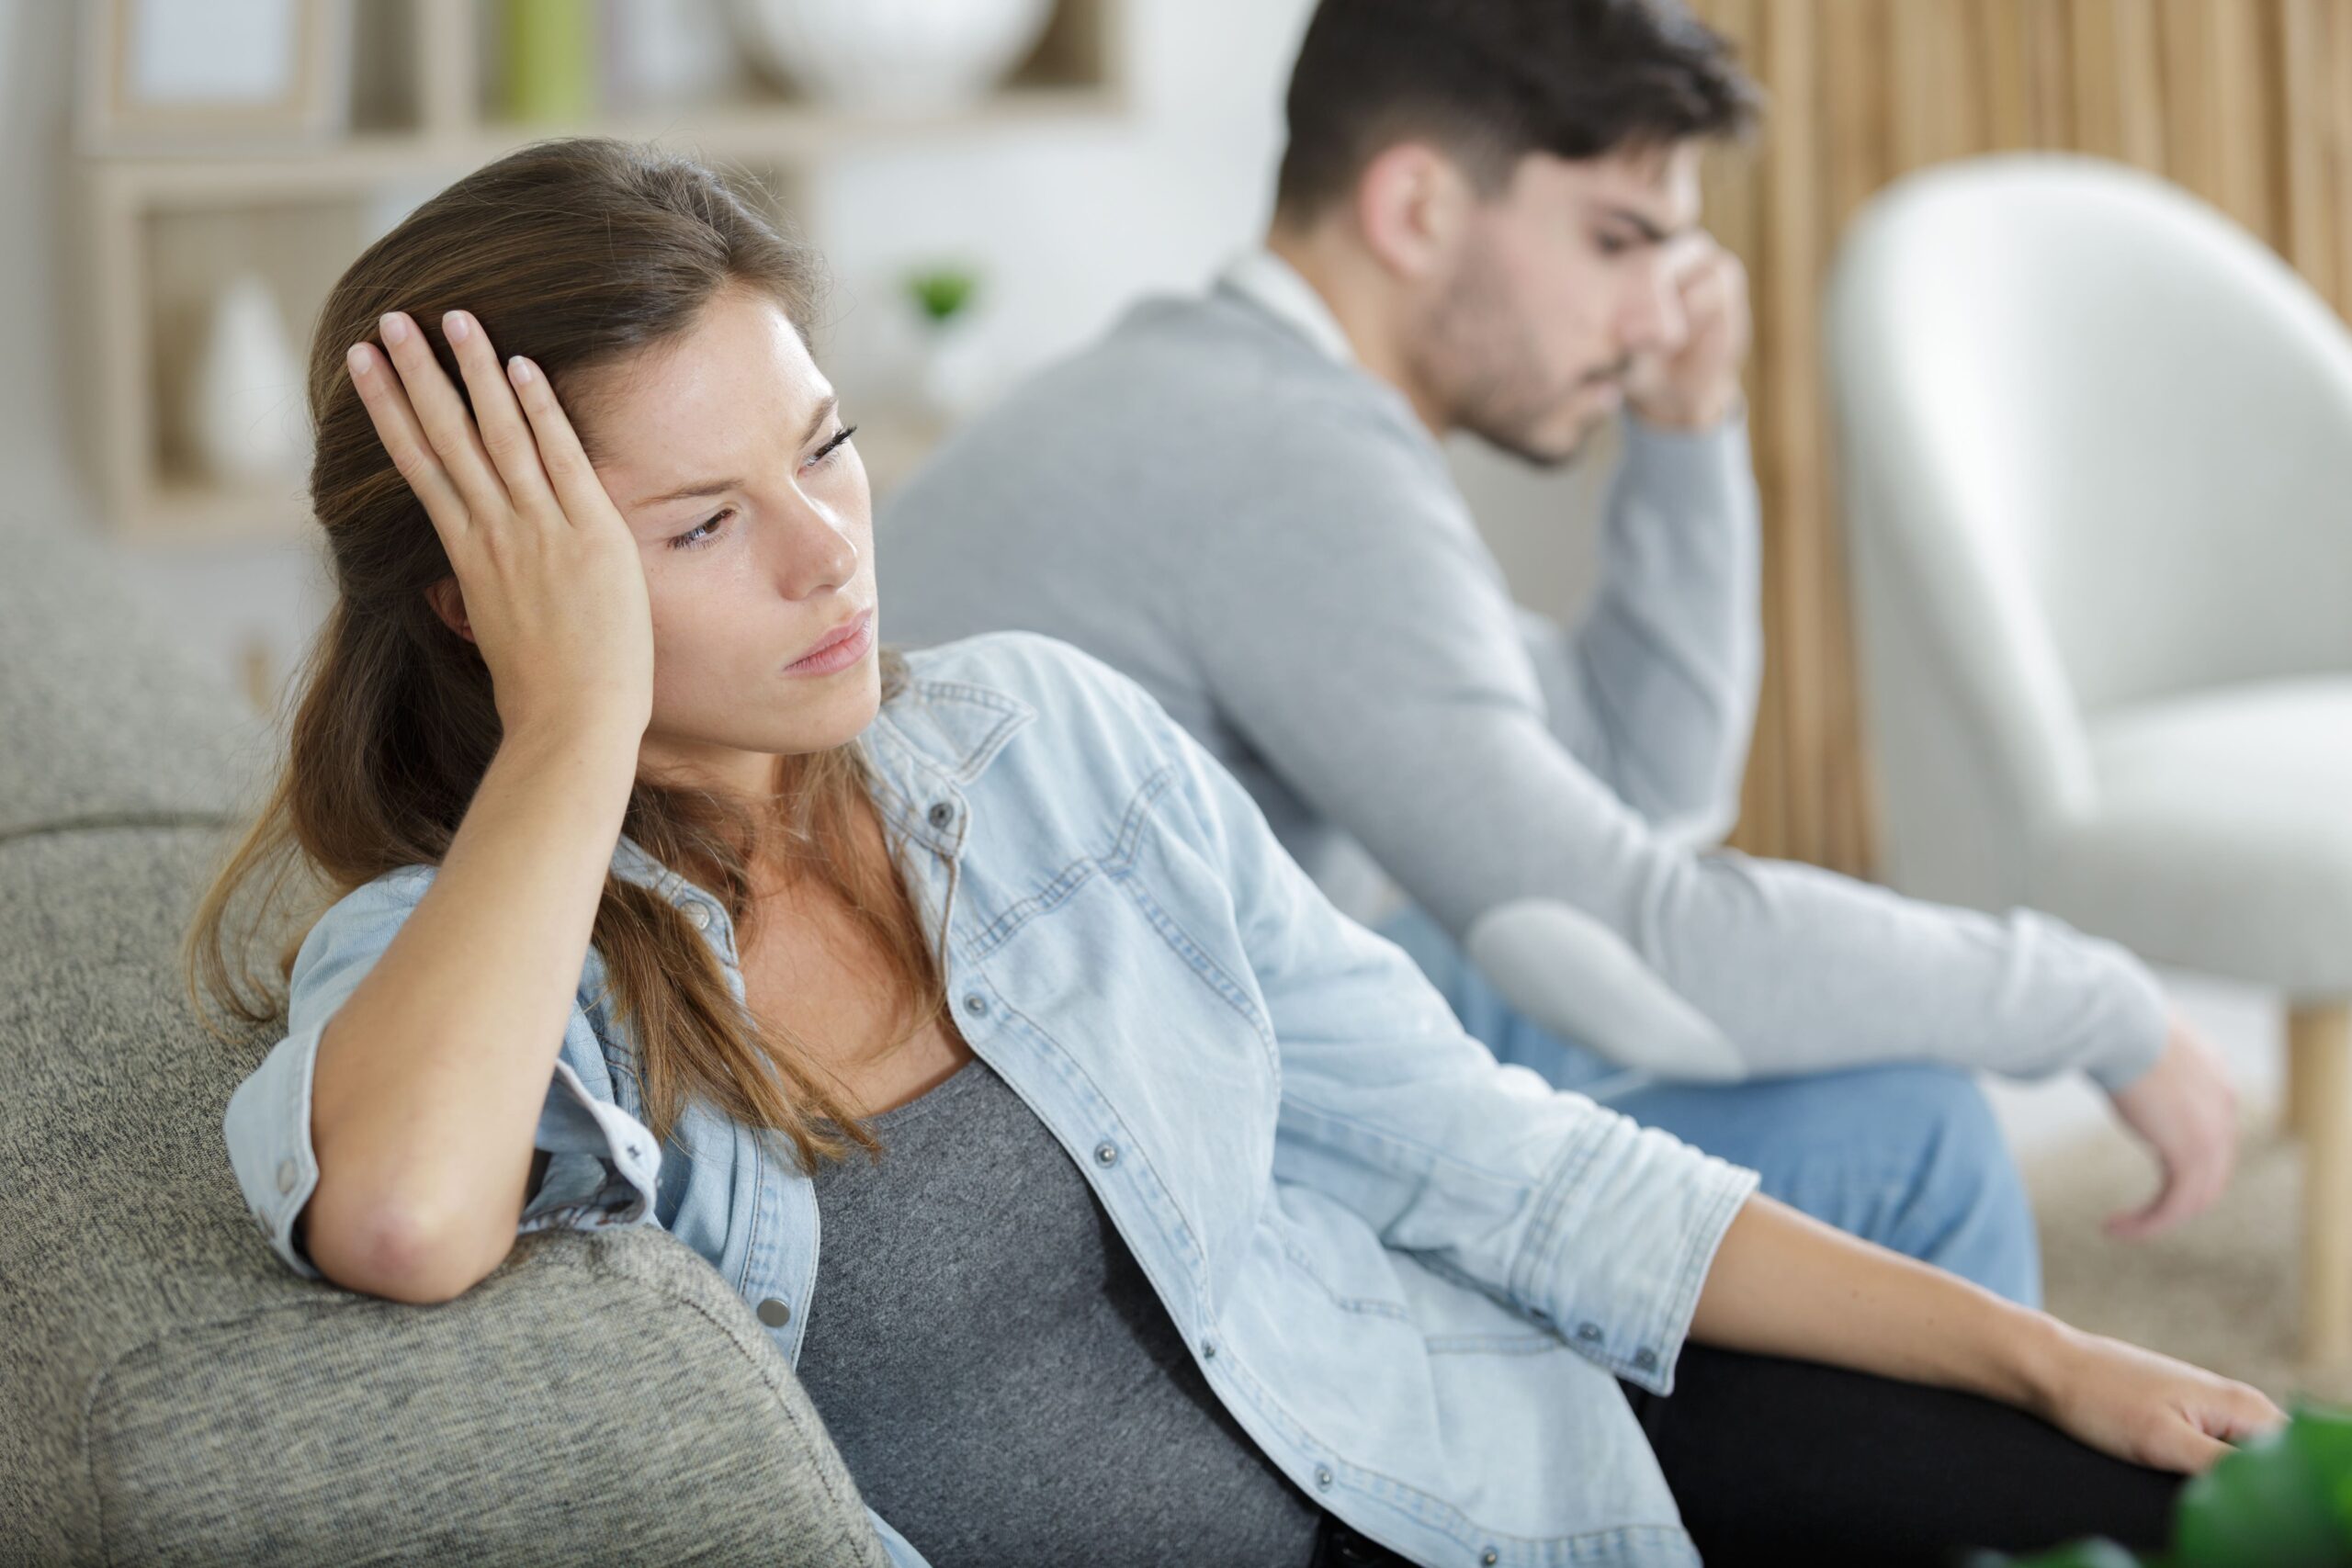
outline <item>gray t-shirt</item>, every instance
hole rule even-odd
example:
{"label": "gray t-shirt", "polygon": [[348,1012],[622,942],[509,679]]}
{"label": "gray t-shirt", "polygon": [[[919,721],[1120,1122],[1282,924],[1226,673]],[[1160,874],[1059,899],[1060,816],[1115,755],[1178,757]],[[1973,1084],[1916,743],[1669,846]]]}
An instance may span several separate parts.
{"label": "gray t-shirt", "polygon": [[1705,1061],[1687,1076],[1771,1076],[1904,1060],[1948,1061],[2026,1077],[2078,1066],[2113,1088],[2151,1066],[2165,1042],[2165,1005],[2153,976],[2120,948],[2027,910],[1998,917],[1914,901],[1823,870],[1705,849],[1733,818],[1754,708],[1758,655],[1758,511],[1744,423],[1689,434],[1625,423],[1624,460],[1611,491],[1597,593],[1578,625],[1563,626],[1516,607],[1432,437],[1400,394],[1228,280],[1197,299],[1154,298],[1133,308],[1101,341],[1042,372],[964,425],[882,507],[875,527],[883,635],[914,646],[1015,627],[1069,640],[1139,682],[1249,788],[1287,849],[1327,889],[1354,843],[1445,928],[1524,1014],[1630,1066]]}
{"label": "gray t-shirt", "polygon": [[1145,1275],[1068,1153],[1000,1077],[977,1058],[933,1090],[870,1122],[886,1146],[878,1164],[858,1154],[819,1171],[820,1267],[797,1372],[867,1503],[937,1568],[1087,1566],[1091,1568],[1272,1568],[1312,1562],[1322,1512],[1258,1450],[1212,1393]]}

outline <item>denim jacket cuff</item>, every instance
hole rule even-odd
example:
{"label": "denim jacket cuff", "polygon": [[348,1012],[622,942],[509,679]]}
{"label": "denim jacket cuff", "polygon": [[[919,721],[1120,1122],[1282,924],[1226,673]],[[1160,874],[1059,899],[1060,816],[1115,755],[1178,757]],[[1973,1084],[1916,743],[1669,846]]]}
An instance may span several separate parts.
{"label": "denim jacket cuff", "polygon": [[1670,1290],[1655,1303],[1654,1314],[1639,1337],[1654,1357],[1654,1365],[1645,1365],[1638,1348],[1632,1366],[1621,1374],[1662,1396],[1672,1394],[1677,1366],[1702,1289],[1724,1235],[1747,1200],[1759,1189],[1759,1173],[1716,1159],[1702,1187],[1702,1200],[1696,1207],[1682,1238],[1683,1255]]}
{"label": "denim jacket cuff", "polygon": [[250,1213],[278,1256],[300,1277],[316,1280],[323,1276],[292,1240],[293,1224],[317,1186],[319,1170],[310,1133],[314,1066],[323,1024],[314,1024],[277,1043],[258,1068],[232,1092],[224,1113],[223,1129],[232,1167]]}
{"label": "denim jacket cuff", "polygon": [[1637,1129],[1630,1148],[1589,1154],[1550,1193],[1527,1274],[1531,1312],[1586,1359],[1661,1396],[1672,1393],[1674,1369],[1715,1253],[1738,1210],[1759,1185],[1758,1173],[1707,1155],[1655,1129]]}
{"label": "denim jacket cuff", "polygon": [[587,1229],[641,1223],[652,1216],[662,1150],[647,1128],[619,1107],[591,1095],[571,1065],[559,1055],[535,1140],[537,1147],[549,1152],[548,1165],[539,1189],[524,1209],[516,1234],[561,1227]]}
{"label": "denim jacket cuff", "polygon": [[[618,1107],[594,1098],[570,1064],[558,1057],[534,1143],[550,1155],[541,1187],[524,1210],[517,1235],[555,1227],[591,1228],[641,1223],[652,1217],[661,1149],[645,1126]],[[317,1187],[319,1169],[311,1129],[316,1057],[324,1025],[322,1021],[284,1038],[231,1097],[222,1122],[232,1163],[250,1213],[279,1258],[300,1277],[316,1280],[323,1276],[293,1238],[293,1224]]]}

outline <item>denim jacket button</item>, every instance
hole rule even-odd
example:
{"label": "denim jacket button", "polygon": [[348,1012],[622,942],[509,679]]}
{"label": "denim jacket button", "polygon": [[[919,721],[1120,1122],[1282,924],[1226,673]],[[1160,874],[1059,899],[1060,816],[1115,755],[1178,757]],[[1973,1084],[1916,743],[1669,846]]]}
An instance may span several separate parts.
{"label": "denim jacket button", "polygon": [[1118,1158],[1118,1151],[1114,1144],[1106,1141],[1097,1145],[1094,1155],[1097,1164],[1106,1168],[1115,1165]]}
{"label": "denim jacket button", "polygon": [[276,1172],[277,1187],[281,1193],[290,1193],[299,1179],[298,1167],[293,1159],[288,1158],[280,1161]]}
{"label": "denim jacket button", "polygon": [[1208,1339],[1204,1341],[1202,1348],[1202,1355],[1204,1359],[1214,1359],[1217,1353],[1217,1348],[1214,1339]]}
{"label": "denim jacket button", "polygon": [[687,904],[685,911],[686,918],[691,924],[698,930],[707,930],[711,921],[711,915],[707,907],[698,902]]}
{"label": "denim jacket button", "polygon": [[1318,1490],[1329,1490],[1334,1483],[1333,1473],[1328,1466],[1317,1466],[1314,1476],[1315,1483]]}
{"label": "denim jacket button", "polygon": [[1644,1348],[1637,1351],[1633,1359],[1635,1367],[1645,1371],[1654,1370],[1657,1364],[1657,1357],[1652,1349]]}
{"label": "denim jacket button", "polygon": [[1576,1330],[1576,1336],[1578,1340],[1589,1343],[1600,1341],[1602,1337],[1602,1331],[1597,1324],[1588,1321],[1578,1325]]}
{"label": "denim jacket button", "polygon": [[1499,1562],[1499,1553],[1498,1550],[1490,1546],[1481,1552],[1480,1562],[1489,1568]]}
{"label": "denim jacket button", "polygon": [[955,818],[955,809],[951,802],[942,801],[933,804],[928,810],[928,820],[934,829],[944,830],[951,825]]}
{"label": "denim jacket button", "polygon": [[784,1327],[790,1322],[791,1309],[788,1303],[777,1298],[768,1298],[760,1302],[756,1309],[757,1315],[762,1323],[771,1327]]}
{"label": "denim jacket button", "polygon": [[976,991],[966,995],[963,1005],[967,1014],[976,1017],[985,1016],[989,1010],[989,1002],[985,996]]}

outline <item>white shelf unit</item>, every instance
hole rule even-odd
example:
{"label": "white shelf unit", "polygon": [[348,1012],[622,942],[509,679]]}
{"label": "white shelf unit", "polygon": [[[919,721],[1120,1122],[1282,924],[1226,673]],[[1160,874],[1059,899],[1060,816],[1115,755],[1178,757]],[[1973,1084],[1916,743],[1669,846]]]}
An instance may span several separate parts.
{"label": "white shelf unit", "polygon": [[[114,533],[134,543],[217,544],[295,537],[308,522],[300,481],[243,489],[210,482],[195,461],[177,416],[211,292],[237,267],[255,268],[271,283],[300,355],[329,287],[372,236],[369,212],[392,191],[422,196],[521,144],[551,136],[596,133],[648,141],[745,169],[787,207],[799,174],[834,155],[888,145],[966,144],[973,136],[1047,121],[1109,120],[1127,108],[1120,0],[1062,0],[1034,54],[978,107],[936,115],[848,114],[770,88],[684,109],[626,110],[568,121],[515,122],[498,116],[489,96],[498,42],[480,0],[353,0],[351,130],[328,141],[158,152],[150,141],[113,149],[85,134],[75,152],[74,225],[81,263],[67,269],[69,307],[76,322],[84,457]],[[922,446],[922,433],[875,431],[874,448],[910,462]]]}

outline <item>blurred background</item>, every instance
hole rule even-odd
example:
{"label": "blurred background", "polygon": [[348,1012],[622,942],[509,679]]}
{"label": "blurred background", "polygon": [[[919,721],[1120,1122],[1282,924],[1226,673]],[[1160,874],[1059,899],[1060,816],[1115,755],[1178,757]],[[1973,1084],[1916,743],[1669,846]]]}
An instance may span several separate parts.
{"label": "blurred background", "polygon": [[[356,252],[447,180],[531,138],[584,130],[649,138],[724,165],[790,217],[831,266],[819,356],[843,390],[878,491],[901,478],[942,432],[1034,368],[1087,341],[1142,293],[1195,288],[1263,231],[1281,141],[1281,89],[1311,0],[1,0],[0,222],[0,505],[99,534],[159,625],[268,709],[324,607],[305,507],[304,367],[312,312]],[[1893,879],[1841,495],[1837,423],[1823,342],[1826,283],[1856,213],[1905,175],[1988,152],[2080,152],[2161,176],[2291,266],[2334,317],[2352,296],[2352,5],[2341,0],[1701,0],[1770,93],[1762,141],[1717,157],[1708,172],[1707,224],[1747,263],[1758,326],[1748,391],[1766,520],[1768,678],[1736,847]],[[2001,1111],[2030,1164],[2048,1230],[2054,1308],[2281,1387],[2293,1380],[2294,1152],[2259,1138],[2231,1201],[2173,1241],[2126,1250],[2098,1235],[2103,1213],[2143,1193],[2151,1176],[2081,1085],[2000,1089]],[[1604,442],[1574,469],[1540,476],[1464,443],[1453,455],[1462,483],[1524,604],[1570,616],[1580,604],[1613,450]],[[2281,1021],[2303,1000],[2271,976],[2182,967],[2167,976],[2244,1070],[2251,1129],[2267,1129],[2282,1090]]]}
{"label": "blurred background", "polygon": [[[459,174],[535,137],[587,130],[650,138],[741,172],[817,243],[834,272],[819,345],[855,405],[878,487],[916,457],[942,417],[1087,338],[1139,290],[1192,286],[1253,231],[1277,144],[1280,80],[1306,8],[1295,0],[967,0],[926,6],[705,0],[5,0],[0,8],[12,209],[49,220],[8,226],[0,291],[24,413],[6,423],[7,468],[66,515],[106,527],[206,652],[273,686],[314,621],[301,477],[302,369],[311,314],[344,265],[419,200]],[[958,310],[933,324],[920,289]]]}

